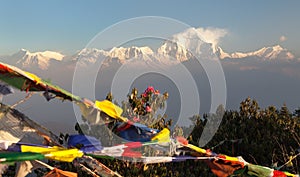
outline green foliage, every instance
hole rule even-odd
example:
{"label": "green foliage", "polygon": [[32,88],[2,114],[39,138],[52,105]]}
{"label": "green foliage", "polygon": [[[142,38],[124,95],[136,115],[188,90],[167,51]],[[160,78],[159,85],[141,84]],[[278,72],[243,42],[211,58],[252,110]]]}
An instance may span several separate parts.
{"label": "green foliage", "polygon": [[[222,123],[214,137],[204,148],[210,148],[214,151],[232,156],[242,156],[247,161],[251,163],[275,168],[281,166],[290,159],[292,155],[299,153],[300,141],[300,118],[292,115],[284,104],[279,111],[273,105],[261,111],[256,100],[252,100],[248,97],[247,99],[241,102],[240,111],[226,111],[223,117]],[[207,117],[201,120],[198,115],[194,129],[191,135],[192,143],[197,144],[206,121]],[[286,170],[295,173],[299,173],[300,160],[296,157],[293,161],[279,170]],[[219,144],[220,146],[214,147]]]}

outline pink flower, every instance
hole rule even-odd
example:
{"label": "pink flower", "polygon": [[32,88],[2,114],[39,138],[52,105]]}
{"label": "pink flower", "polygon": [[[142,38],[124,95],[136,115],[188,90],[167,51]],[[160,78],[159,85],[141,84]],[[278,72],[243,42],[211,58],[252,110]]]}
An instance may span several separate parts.
{"label": "pink flower", "polygon": [[139,117],[134,116],[133,121],[135,122],[139,122],[140,121]]}
{"label": "pink flower", "polygon": [[148,86],[148,88],[146,90],[147,93],[154,93],[154,91],[155,91],[153,86]]}
{"label": "pink flower", "polygon": [[150,106],[146,106],[146,112],[148,112],[148,113],[152,111],[152,108]]}
{"label": "pink flower", "polygon": [[146,98],[148,96],[147,93],[143,93],[142,96],[144,98]]}

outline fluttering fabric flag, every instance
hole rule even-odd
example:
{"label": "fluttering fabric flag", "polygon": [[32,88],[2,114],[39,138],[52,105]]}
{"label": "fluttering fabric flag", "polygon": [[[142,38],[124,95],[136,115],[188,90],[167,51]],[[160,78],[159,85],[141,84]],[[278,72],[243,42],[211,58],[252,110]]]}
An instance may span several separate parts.
{"label": "fluttering fabric flag", "polygon": [[235,174],[242,174],[247,176],[260,177],[299,177],[299,175],[297,175],[286,172],[275,170],[271,168],[263,166],[251,164],[247,164],[243,170],[239,170],[242,172],[238,172]]}
{"label": "fluttering fabric flag", "polygon": [[[29,72],[24,71],[16,67],[0,62],[0,80],[22,91],[27,91],[25,92],[33,91],[44,92],[44,96],[48,101],[56,97],[65,100],[75,101],[80,107],[82,112],[87,112],[84,109],[90,110],[88,105],[85,104],[87,99],[82,99],[78,96],[74,95],[71,93],[63,89],[56,85],[54,85],[47,81],[42,79],[34,74]],[[123,121],[127,121],[127,119],[121,116],[122,110],[121,108],[109,101],[105,100],[106,101],[96,101],[92,108],[104,112],[111,117]],[[96,118],[98,117],[93,117]]]}
{"label": "fluttering fabric flag", "polygon": [[13,93],[14,93],[14,91],[12,87],[6,84],[3,84],[1,81],[0,84],[0,102],[2,102],[2,99],[3,95],[7,95]]}
{"label": "fluttering fabric flag", "polygon": [[188,145],[184,145],[189,148],[190,148],[190,149],[195,151],[201,154],[206,154],[207,152],[207,150],[201,148],[191,144],[186,144]]}
{"label": "fluttering fabric flag", "polygon": [[144,164],[150,164],[161,163],[176,162],[180,162],[188,160],[206,160],[213,159],[213,157],[200,157],[184,156],[171,157],[167,156],[158,156],[156,157],[141,157],[140,160],[143,161]]}
{"label": "fluttering fabric flag", "polygon": [[9,94],[14,93],[14,92],[13,88],[5,84],[0,83],[0,94],[4,95],[8,95]]}
{"label": "fluttering fabric flag", "polygon": [[127,143],[110,147],[103,147],[103,149],[99,151],[95,151],[88,154],[91,155],[95,157],[105,156],[116,157],[140,157],[142,156],[141,152],[137,151],[133,151],[132,148],[135,148],[142,147],[142,143],[140,142],[131,142]]}
{"label": "fluttering fabric flag", "polygon": [[151,140],[152,141],[157,141],[162,143],[169,142],[170,142],[170,130],[166,128],[165,128],[159,132],[152,137]]}
{"label": "fluttering fabric flag", "polygon": [[89,136],[85,135],[70,135],[68,139],[68,147],[71,148],[77,148],[86,153],[87,152],[95,151],[99,151],[103,149],[103,148],[100,141],[94,137]]}
{"label": "fluttering fabric flag", "polygon": [[[134,158],[142,161],[146,164],[156,163],[175,162],[183,161],[188,160],[203,160],[207,163],[214,174],[221,177],[226,177],[224,176],[243,174],[251,176],[259,176],[282,177],[289,176],[296,177],[296,175],[279,171],[265,167],[257,165],[250,164],[240,157],[232,157],[220,154],[216,154],[209,151],[205,151],[207,152],[206,156],[194,157],[189,156],[163,157],[162,156],[156,157],[143,157],[141,153],[139,152],[132,151],[132,148],[137,148],[143,146],[143,143],[139,142],[129,142],[127,143],[110,147],[104,147],[101,152],[95,152],[94,156],[95,155],[106,155],[114,157],[120,156]],[[80,150],[76,149],[67,149],[59,147],[47,147],[28,145],[21,145],[21,149],[24,154],[17,153],[7,154],[9,153],[0,154],[0,162],[5,163],[19,161],[39,159],[48,158],[54,160],[64,161],[69,162],[73,161],[75,157],[80,157],[83,155],[77,156],[76,153]],[[26,155],[27,151],[36,152],[31,154],[27,154]]]}
{"label": "fluttering fabric flag", "polygon": [[30,152],[39,153],[43,154],[46,158],[53,160],[61,161],[66,162],[72,162],[75,158],[84,156],[83,155],[83,152],[77,149],[67,149],[55,146],[53,147],[39,147],[35,146],[21,145],[21,151],[24,152]]}
{"label": "fluttering fabric flag", "polygon": [[214,174],[219,177],[226,177],[232,175],[237,170],[244,168],[244,163],[238,161],[226,160],[221,159],[217,158],[218,159],[208,160],[205,161],[206,163]]}
{"label": "fluttering fabric flag", "polygon": [[126,121],[127,119],[122,117],[121,115],[123,111],[120,107],[114,104],[111,101],[105,100],[101,101],[95,101],[95,107],[99,109],[99,110],[105,112],[108,116],[118,119],[122,119],[120,120]]}
{"label": "fluttering fabric flag", "polygon": [[215,153],[208,149],[206,150],[198,147],[194,145],[188,143],[188,142],[185,138],[181,137],[176,137],[177,141],[183,146],[188,148],[198,153],[193,155],[204,157],[213,157],[214,159],[204,161],[208,164],[208,165],[213,173],[217,176],[219,177],[223,177],[233,175],[239,175],[243,174],[247,176],[248,175],[252,177],[254,176],[261,177],[276,177],[274,176],[280,177],[284,177],[288,174],[291,176],[296,177],[297,175],[292,174],[275,170],[270,168],[257,165],[254,165],[247,162],[241,157],[231,157],[226,155],[218,154]]}
{"label": "fluttering fabric flag", "polygon": [[52,170],[43,177],[76,177],[78,176],[77,173],[66,171],[61,170],[56,168],[55,168]]}
{"label": "fluttering fabric flag", "polygon": [[[41,143],[46,139],[51,142],[56,143],[58,139],[59,138],[50,131],[49,130],[33,121],[23,114],[18,111],[14,109],[12,109],[8,106],[1,104],[0,111],[0,141],[4,142],[5,140],[6,142],[7,143],[3,143],[3,147],[5,146],[4,150],[5,149],[12,143],[16,143],[21,140],[24,142]],[[36,142],[31,142],[34,141]]]}
{"label": "fluttering fabric flag", "polygon": [[67,150],[62,150],[51,152],[47,154],[45,154],[45,158],[46,157],[50,159],[60,161],[67,162],[71,162],[76,158],[81,157],[83,156],[83,152],[78,150],[79,149],[65,149]]}
{"label": "fluttering fabric flag", "polygon": [[40,91],[44,92],[44,95],[48,101],[49,100],[53,98],[50,94],[50,93],[55,95],[55,97],[62,98],[60,99],[74,100],[80,100],[80,97],[76,96],[69,92],[40,78],[34,74],[22,70],[16,67],[0,62],[0,80],[22,91]]}
{"label": "fluttering fabric flag", "polygon": [[154,145],[156,145],[160,143],[157,141],[151,141],[149,142],[129,142],[122,144],[109,147],[102,147],[104,148],[100,151],[96,151],[88,153],[87,154],[87,155],[95,157],[103,158],[112,157],[131,157],[138,158],[142,157],[142,153],[139,151],[132,150],[135,148],[139,148],[143,146]]}
{"label": "fluttering fabric flag", "polygon": [[269,176],[273,176],[273,172],[274,170],[270,168],[257,165],[249,164],[246,166],[248,167],[247,170],[248,168],[247,173],[248,175],[257,176],[265,177]]}
{"label": "fluttering fabric flag", "polygon": [[273,177],[287,177],[287,175],[283,172],[275,170],[273,172]]}
{"label": "fluttering fabric flag", "polygon": [[128,141],[141,142],[147,142],[151,141],[151,137],[152,138],[160,131],[158,130],[149,128],[145,125],[136,123],[129,122],[126,122],[122,123],[116,123],[115,127],[113,128],[113,132],[120,137]]}
{"label": "fluttering fabric flag", "polygon": [[84,98],[83,100],[79,102],[74,102],[79,106],[82,116],[83,120],[88,122],[88,124],[92,125],[96,124],[100,125],[103,124],[108,123],[115,120],[114,118],[110,118],[105,117],[105,119],[107,118],[107,120],[105,120],[101,118],[101,111],[95,108],[93,102],[89,100]]}
{"label": "fluttering fabric flag", "polygon": [[0,163],[8,163],[22,161],[34,160],[38,160],[45,159],[45,156],[43,154],[30,152],[1,152],[0,155]]}
{"label": "fluttering fabric flag", "polygon": [[299,177],[299,175],[296,175],[288,172],[284,172],[284,174],[288,177]]}
{"label": "fluttering fabric flag", "polygon": [[16,141],[12,141],[0,140],[0,150],[7,150],[12,144],[16,143]]}
{"label": "fluttering fabric flag", "polygon": [[31,126],[26,126],[26,122],[19,116],[15,115],[15,112],[8,107],[4,105],[1,105],[0,112],[0,140],[9,141],[13,143],[15,143],[17,142],[27,134],[31,133],[32,132],[36,132],[36,130]]}
{"label": "fluttering fabric flag", "polygon": [[127,122],[129,120],[128,119],[121,116],[123,110],[118,106],[107,100],[102,101],[98,101],[96,100],[94,104],[94,102],[89,100],[90,99],[83,98],[82,100],[74,102],[79,106],[79,107],[82,114],[83,118],[84,119],[90,123],[88,124],[104,124],[109,123],[113,121],[118,120],[123,122]]}

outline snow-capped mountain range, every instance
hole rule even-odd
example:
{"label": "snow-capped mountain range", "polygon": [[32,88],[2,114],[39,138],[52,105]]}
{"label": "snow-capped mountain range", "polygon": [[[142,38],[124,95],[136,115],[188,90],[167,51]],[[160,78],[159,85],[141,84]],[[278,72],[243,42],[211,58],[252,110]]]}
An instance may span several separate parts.
{"label": "snow-capped mountain range", "polygon": [[250,57],[253,57],[264,60],[277,60],[275,59],[284,60],[291,60],[295,59],[295,57],[291,52],[284,48],[283,48],[279,45],[274,45],[276,46],[268,47],[264,47],[258,50],[251,52],[244,53],[242,52],[236,52],[229,54],[223,51],[222,48],[218,47],[216,51],[217,51],[217,54],[221,60],[226,58],[233,59],[238,59]]}
{"label": "snow-capped mountain range", "polygon": [[34,66],[44,70],[48,68],[51,61],[51,60],[56,61],[62,61],[65,56],[64,55],[57,52],[49,51],[40,52],[36,52],[32,53],[27,50],[23,49],[21,49],[21,50],[14,54],[10,56],[4,57],[9,63],[12,63],[25,68],[30,66]]}
{"label": "snow-capped mountain range", "polygon": [[[7,62],[26,68],[35,66],[43,70],[47,69],[52,62],[60,62],[70,60],[74,62],[79,61],[87,63],[94,63],[101,58],[116,59],[121,62],[125,62],[130,59],[138,59],[143,61],[152,60],[167,63],[181,62],[193,59],[196,57],[202,58],[205,53],[210,53],[222,60],[223,59],[232,59],[255,58],[264,61],[278,60],[283,61],[289,61],[295,59],[294,55],[286,49],[278,45],[270,47],[264,47],[258,50],[244,53],[240,52],[228,53],[224,52],[222,48],[209,43],[206,43],[200,40],[192,41],[182,41],[182,39],[176,39],[181,41],[181,43],[177,42],[169,41],[164,42],[156,51],[146,46],[144,47],[138,47],[134,46],[126,48],[122,47],[116,48],[112,48],[111,50],[91,49],[85,48],[71,56],[66,56],[60,53],[51,51],[37,52],[33,53],[27,50],[23,49],[12,55],[2,58]],[[184,47],[188,45],[188,50]]]}

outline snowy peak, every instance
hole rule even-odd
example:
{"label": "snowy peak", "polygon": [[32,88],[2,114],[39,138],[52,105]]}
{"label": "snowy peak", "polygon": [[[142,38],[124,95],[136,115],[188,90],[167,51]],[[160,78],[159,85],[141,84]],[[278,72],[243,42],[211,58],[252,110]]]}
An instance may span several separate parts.
{"label": "snowy peak", "polygon": [[21,49],[17,54],[20,56],[24,55],[23,56],[23,57],[27,56],[28,57],[40,57],[44,59],[44,60],[48,60],[52,59],[61,61],[64,57],[64,55],[60,54],[61,53],[51,51],[37,52],[32,53],[25,49]]}
{"label": "snowy peak", "polygon": [[85,48],[81,50],[76,54],[79,56],[96,56],[103,55],[107,55],[108,52],[103,50],[101,50],[94,48]]}
{"label": "snowy peak", "polygon": [[103,50],[101,50],[94,48],[84,48],[72,57],[72,60],[75,61],[80,61],[82,63],[94,63],[102,57],[104,57],[104,58],[108,56],[108,52]]}
{"label": "snowy peak", "polygon": [[216,47],[215,50],[216,55],[221,59],[227,58],[231,58],[230,54],[227,53],[223,51],[224,50],[220,47]]}
{"label": "snowy peak", "polygon": [[162,46],[157,49],[157,55],[162,58],[168,59],[169,60],[178,61],[182,62],[187,60],[192,57],[191,53],[183,46],[176,42],[168,41],[166,41]]}
{"label": "snowy peak", "polygon": [[201,46],[203,45],[203,41],[199,40],[199,38],[195,31],[191,29],[189,29],[184,32],[179,34],[173,35],[171,39],[166,41],[157,49],[157,53],[159,57],[165,58],[172,61],[177,61],[181,62],[186,61],[193,58],[193,57],[192,53],[196,55],[200,55],[201,53]]}
{"label": "snowy peak", "polygon": [[109,52],[109,56],[112,58],[117,58],[121,60],[132,59],[149,59],[149,56],[152,55],[153,55],[153,50],[148,47],[139,47],[133,46],[131,47],[126,48],[122,47],[116,48],[115,47],[110,50]]}
{"label": "snowy peak", "polygon": [[264,47],[261,49],[257,51],[253,52],[253,55],[255,55],[263,58],[267,60],[277,59],[286,60],[290,60],[295,58],[293,54],[286,49],[282,48],[280,45],[276,45],[272,47]]}
{"label": "snowy peak", "polygon": [[20,51],[8,57],[11,62],[16,62],[14,63],[20,65],[25,68],[27,67],[36,66],[43,70],[46,70],[49,66],[50,61],[53,60],[62,61],[62,60],[64,57],[64,55],[60,54],[61,53],[51,51],[37,52],[32,53],[27,50],[23,49],[20,50]]}
{"label": "snowy peak", "polygon": [[93,60],[96,60],[102,57],[116,58],[120,60],[125,60],[135,58],[135,59],[143,57],[145,57],[148,55],[153,55],[153,50],[148,47],[139,47],[134,46],[126,48],[122,47],[115,47],[108,51],[96,49],[94,48],[86,48],[78,52],[75,56],[73,60],[77,60],[81,58],[84,59],[91,59],[91,61],[96,62]]}
{"label": "snowy peak", "polygon": [[218,50],[218,54],[220,59],[228,58],[231,59],[238,59],[250,57],[254,57],[263,60],[278,60],[287,61],[295,59],[295,56],[290,52],[287,49],[283,48],[279,45],[274,45],[276,46],[268,47],[264,47],[258,50],[250,52],[244,52],[246,53],[240,52],[235,52],[230,54],[226,53],[219,47]]}
{"label": "snowy peak", "polygon": [[165,41],[162,46],[158,48],[157,52],[159,56],[163,56],[170,59],[171,60],[176,60],[181,62],[196,58],[201,59],[216,59],[217,57],[216,52],[216,48],[218,41],[214,39],[208,37],[204,38],[204,33],[207,33],[201,29],[189,28],[184,31],[184,32],[173,35],[170,39],[170,40]]}
{"label": "snowy peak", "polygon": [[91,64],[95,64],[98,61],[104,61],[109,62],[113,60],[122,63],[126,62],[128,60],[132,59],[136,59],[145,61],[153,59],[154,51],[153,53],[152,49],[146,46],[144,47],[139,47],[133,46],[128,48],[122,47],[115,47],[110,50],[101,50],[94,48],[87,48],[83,49],[73,56],[72,57],[72,61],[78,62],[82,66],[87,66]]}

